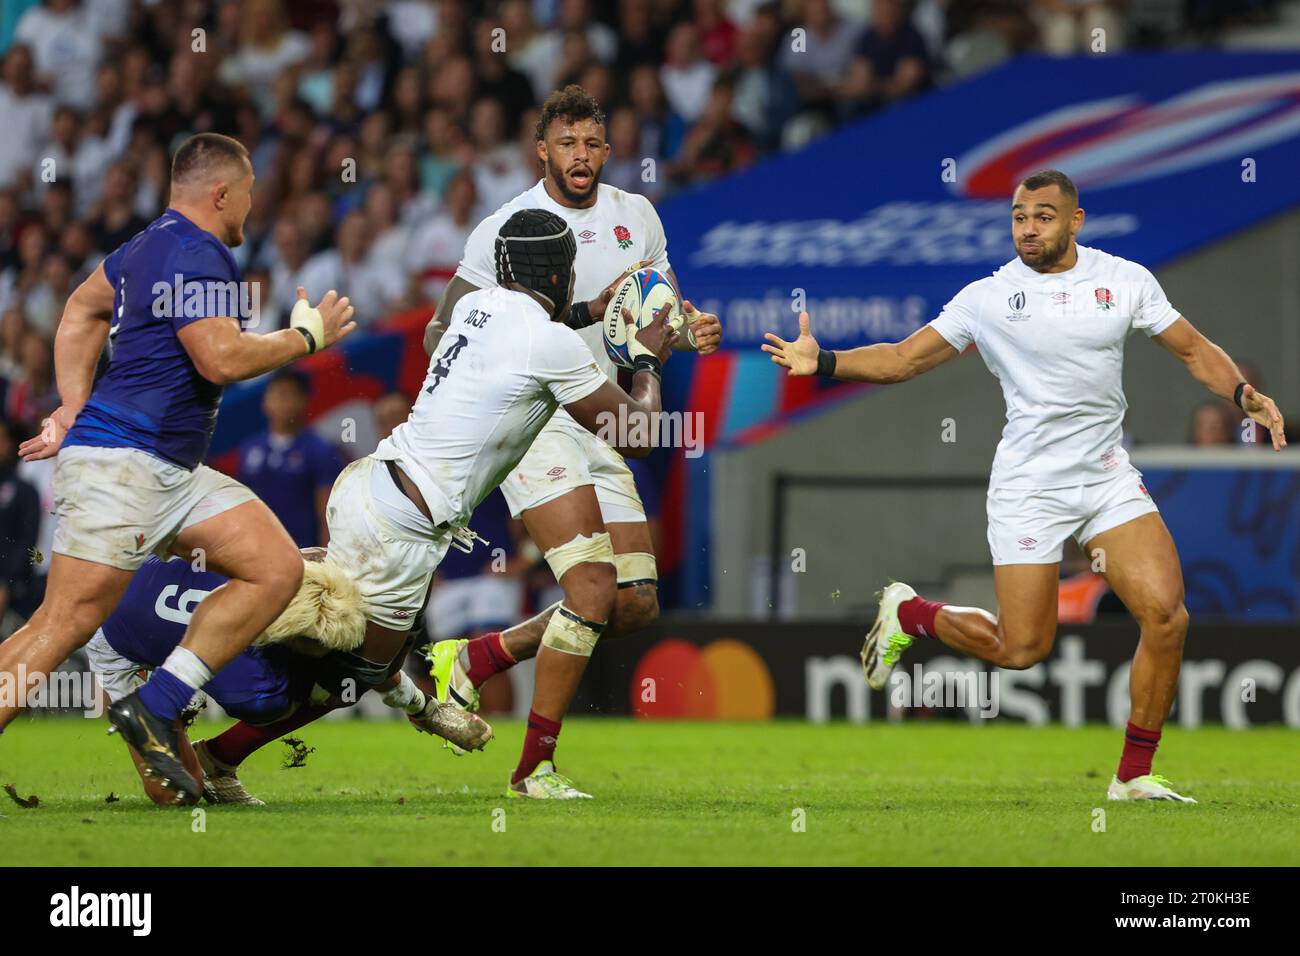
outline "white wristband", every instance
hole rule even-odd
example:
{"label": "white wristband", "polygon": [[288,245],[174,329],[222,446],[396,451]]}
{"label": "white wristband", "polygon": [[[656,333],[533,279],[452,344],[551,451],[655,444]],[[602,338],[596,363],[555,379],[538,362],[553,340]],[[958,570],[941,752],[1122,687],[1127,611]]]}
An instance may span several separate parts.
{"label": "white wristband", "polygon": [[322,315],[318,309],[311,307],[305,299],[299,299],[295,304],[290,316],[290,328],[301,329],[310,335],[315,347],[312,351],[317,351],[325,347],[325,335]]}

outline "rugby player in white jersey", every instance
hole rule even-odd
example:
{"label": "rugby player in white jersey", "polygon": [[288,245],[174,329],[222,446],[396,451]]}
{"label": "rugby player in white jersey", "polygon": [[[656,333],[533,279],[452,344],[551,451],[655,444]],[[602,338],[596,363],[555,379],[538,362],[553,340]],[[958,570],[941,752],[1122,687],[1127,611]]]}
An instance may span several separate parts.
{"label": "rugby player in white jersey", "polygon": [[[663,226],[648,199],[598,182],[610,151],[600,106],[584,89],[572,84],[552,94],[545,103],[536,129],[537,151],[544,178],[483,221],[468,239],[464,256],[425,334],[426,351],[432,352],[444,334],[446,320],[462,296],[494,284],[492,248],[499,227],[515,210],[532,207],[550,210],[570,225],[577,240],[576,300],[563,321],[580,334],[602,372],[613,377],[615,369],[605,350],[600,322],[613,291],[630,269],[649,265],[673,278]],[[646,514],[631,472],[619,454],[561,411],[543,429],[522,461],[505,478],[501,487],[514,517],[521,517],[531,539],[544,554],[558,554],[573,539],[608,534],[613,548],[616,573],[614,608],[604,636],[632,633],[653,623],[658,618],[657,569]],[[472,641],[441,641],[430,654],[439,699],[477,707],[477,688],[492,675],[538,653],[533,711],[515,783],[529,775],[538,763],[551,761],[560,726],[586,665],[586,657],[541,650],[541,639],[554,610],[550,609],[504,633],[492,633]],[[682,301],[685,329],[676,346],[709,354],[717,349],[722,336],[718,318]],[[551,560],[558,581],[564,568]]]}
{"label": "rugby player in white jersey", "polygon": [[956,650],[1004,668],[1025,669],[1045,659],[1053,644],[1057,622],[1058,577],[1064,539],[1072,535],[1088,554],[1104,553],[1104,577],[1141,626],[1130,678],[1131,711],[1120,765],[1108,788],[1108,799],[1190,801],[1150,768],[1176,690],[1188,621],[1179,558],[1172,539],[1121,442],[1126,403],[1121,384],[1124,342],[1132,331],[1141,330],[1184,363],[1189,373],[1217,396],[1235,402],[1270,433],[1275,450],[1285,447],[1284,422],[1274,402],[1246,383],[1235,362],[1175,310],[1150,272],[1138,264],[1075,243],[1085,217],[1074,183],[1060,171],[1044,170],[1026,178],[1015,191],[1011,206],[1012,234],[1018,258],[960,291],[935,320],[903,341],[837,352],[821,351],[803,314],[798,339],[788,343],[769,333],[763,349],[794,376],[818,374],[882,384],[905,381],[959,356],[972,343],[1003,387],[1008,420],[995,457],[987,499],[988,539],[993,561],[999,613],[925,600],[904,583],[891,583],[882,592],[879,613],[862,649],[863,668],[871,688],[882,689],[901,654],[917,636],[935,638]]}
{"label": "rugby player in white jersey", "polygon": [[[545,209],[521,209],[506,218],[494,243],[494,286],[462,296],[454,306],[411,414],[371,455],[347,466],[332,489],[327,510],[331,558],[351,572],[367,605],[368,634],[354,665],[361,684],[369,685],[398,653],[429,591],[432,574],[452,543],[474,537],[466,531],[473,509],[516,468],[540,432],[561,406],[576,425],[593,433],[618,416],[653,416],[660,411],[660,373],[677,333],[664,316],[630,337],[635,364],[630,395],[608,378],[576,331],[565,326],[575,287],[575,236],[564,219]],[[547,550],[565,598],[549,618],[541,640],[543,650],[584,664],[613,611],[615,588],[614,553],[608,533],[594,523]],[[513,778],[511,794],[552,796],[575,791],[546,758],[531,765],[525,782]],[[634,456],[647,455],[654,441],[649,429],[628,429],[637,444],[619,449]]]}

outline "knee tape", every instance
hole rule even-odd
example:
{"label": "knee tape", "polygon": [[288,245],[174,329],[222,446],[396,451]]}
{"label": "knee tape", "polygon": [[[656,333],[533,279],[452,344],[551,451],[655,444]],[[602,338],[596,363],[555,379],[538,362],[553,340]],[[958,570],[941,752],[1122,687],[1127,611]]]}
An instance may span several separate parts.
{"label": "knee tape", "polygon": [[614,562],[616,568],[618,587],[625,588],[645,584],[657,584],[657,569],[655,555],[645,552],[615,553]]}
{"label": "knee tape", "polygon": [[542,644],[561,652],[590,658],[605,624],[589,621],[574,613],[562,604],[553,612],[542,637]]}
{"label": "knee tape", "polygon": [[544,557],[551,569],[557,582],[561,582],[562,576],[576,564],[592,562],[616,563],[609,532],[601,532],[590,536],[580,535],[567,542],[545,551]]}

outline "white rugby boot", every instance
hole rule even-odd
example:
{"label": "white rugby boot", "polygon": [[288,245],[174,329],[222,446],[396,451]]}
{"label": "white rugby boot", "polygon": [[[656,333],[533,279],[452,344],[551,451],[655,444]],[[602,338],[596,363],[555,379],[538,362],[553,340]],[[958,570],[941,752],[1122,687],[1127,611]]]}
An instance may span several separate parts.
{"label": "white rugby boot", "polygon": [[208,752],[208,741],[202,740],[193,744],[196,756],[204,774],[203,787],[203,797],[211,804],[230,804],[264,806],[265,802],[249,793],[238,778],[237,768],[220,762]]}
{"label": "white rugby boot", "polygon": [[1148,774],[1125,781],[1120,781],[1114,776],[1108,788],[1107,796],[1109,800],[1161,800],[1174,802],[1197,803],[1195,799],[1181,795],[1174,791],[1169,780],[1161,775]]}
{"label": "white rugby boot", "polygon": [[511,798],[525,798],[563,800],[580,799],[593,799],[591,795],[577,789],[570,780],[557,772],[552,761],[545,760],[540,762],[531,774],[516,783],[511,783],[507,791],[507,796]]}
{"label": "white rugby boot", "polygon": [[888,585],[878,594],[879,608],[875,623],[866,636],[860,656],[866,681],[873,690],[879,690],[885,687],[889,676],[904,650],[912,644],[913,637],[904,633],[899,622],[898,609],[900,604],[917,596],[916,591],[908,585],[900,582],[895,582]]}

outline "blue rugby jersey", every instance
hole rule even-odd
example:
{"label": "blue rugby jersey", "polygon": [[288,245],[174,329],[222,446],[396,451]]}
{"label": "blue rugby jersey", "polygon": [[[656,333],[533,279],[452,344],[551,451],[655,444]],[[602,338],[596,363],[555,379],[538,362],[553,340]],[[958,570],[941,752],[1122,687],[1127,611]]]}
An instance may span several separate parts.
{"label": "blue rugby jersey", "polygon": [[228,248],[216,237],[171,208],[104,260],[104,272],[115,291],[110,333],[112,359],[65,439],[63,445],[137,449],[191,470],[205,458],[215,426],[223,388],[201,377],[180,341],[176,332],[198,319],[224,315],[241,317],[241,273]]}
{"label": "blue rugby jersey", "polygon": [[[177,558],[165,562],[151,555],[134,575],[121,601],[101,628],[109,644],[120,656],[150,669],[160,666],[182,639],[196,606],[227,579],[217,573],[194,571],[189,561]],[[292,653],[283,647],[248,648],[221,670],[203,688],[229,715],[255,723],[268,723],[288,714],[292,697],[290,687]]]}

